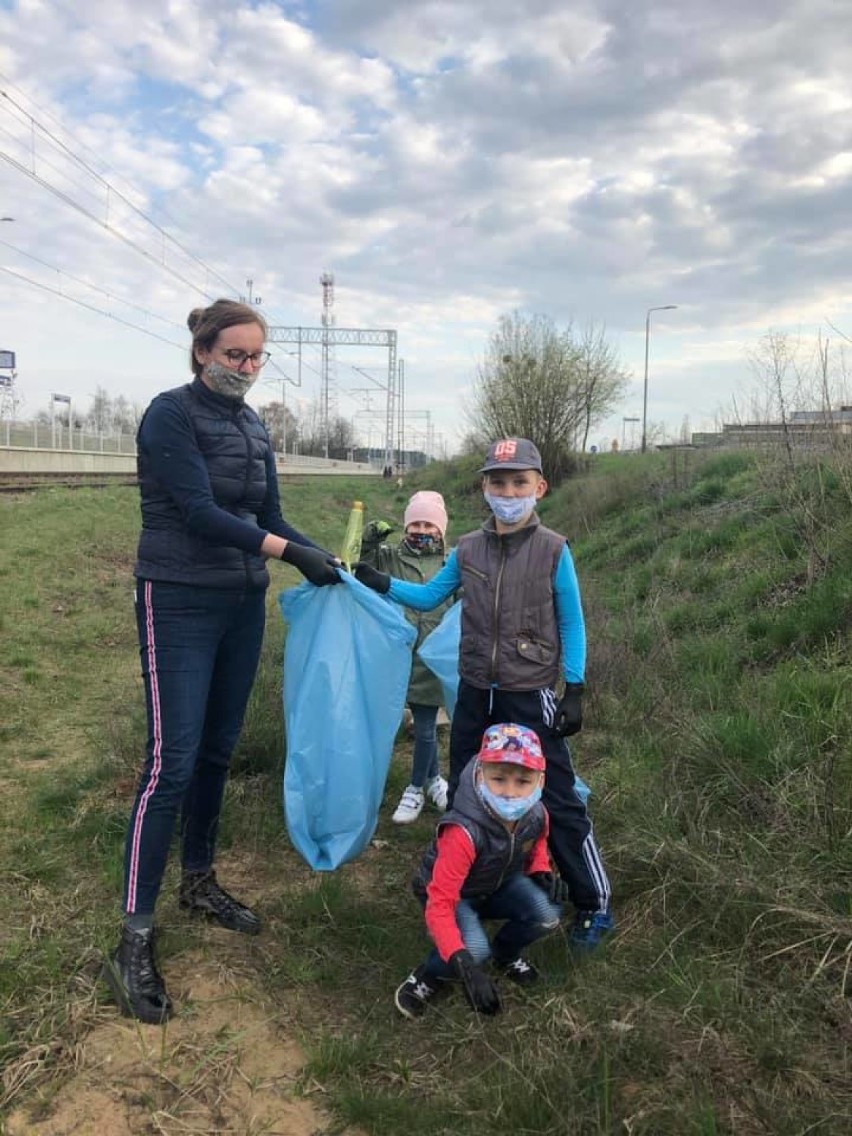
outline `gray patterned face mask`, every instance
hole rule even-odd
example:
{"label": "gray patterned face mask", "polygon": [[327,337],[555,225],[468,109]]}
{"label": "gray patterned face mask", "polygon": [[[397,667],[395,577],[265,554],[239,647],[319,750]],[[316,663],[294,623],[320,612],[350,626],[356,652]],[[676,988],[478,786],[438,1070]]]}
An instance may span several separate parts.
{"label": "gray patterned face mask", "polygon": [[204,367],[204,376],[211,389],[224,396],[236,400],[243,399],[256,380],[258,372],[246,373],[229,369],[217,362],[211,362]]}

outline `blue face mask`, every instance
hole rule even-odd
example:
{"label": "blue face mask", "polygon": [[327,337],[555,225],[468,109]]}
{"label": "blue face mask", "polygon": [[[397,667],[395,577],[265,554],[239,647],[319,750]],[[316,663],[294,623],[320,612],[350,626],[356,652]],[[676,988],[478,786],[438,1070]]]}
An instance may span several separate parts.
{"label": "blue face mask", "polygon": [[541,787],[537,787],[531,794],[525,797],[508,798],[499,796],[491,791],[482,780],[478,780],[476,787],[477,793],[485,806],[503,820],[513,822],[522,818],[541,798],[542,792]]}
{"label": "blue face mask", "polygon": [[511,525],[519,522],[535,508],[536,502],[536,493],[526,497],[505,497],[493,495],[484,491],[484,497],[486,502],[496,518],[503,523]]}

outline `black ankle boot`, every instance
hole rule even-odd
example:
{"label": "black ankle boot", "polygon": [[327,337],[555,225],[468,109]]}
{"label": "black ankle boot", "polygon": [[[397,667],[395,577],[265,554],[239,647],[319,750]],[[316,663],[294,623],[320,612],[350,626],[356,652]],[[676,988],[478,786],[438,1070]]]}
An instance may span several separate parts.
{"label": "black ankle boot", "polygon": [[260,920],[256,914],[221,888],[216,880],[215,872],[211,870],[206,872],[186,872],[182,875],[179,897],[179,907],[195,915],[200,915],[217,922],[226,929],[252,935],[259,933],[261,926]]}
{"label": "black ankle boot", "polygon": [[118,947],[106,961],[103,968],[103,977],[123,1014],[149,1024],[162,1024],[171,1016],[173,1007],[155,962],[153,948],[153,930],[136,931],[124,926]]}

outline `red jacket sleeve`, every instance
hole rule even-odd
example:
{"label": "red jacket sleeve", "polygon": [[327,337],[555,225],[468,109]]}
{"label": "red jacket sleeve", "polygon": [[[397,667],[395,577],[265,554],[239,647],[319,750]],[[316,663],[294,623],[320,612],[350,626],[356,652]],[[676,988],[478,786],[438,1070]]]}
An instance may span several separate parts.
{"label": "red jacket sleeve", "polygon": [[440,828],[437,840],[437,854],[431,878],[426,890],[427,899],[425,911],[425,919],[428,932],[443,961],[447,961],[457,951],[464,948],[464,943],[455,918],[455,909],[461,897],[461,890],[476,857],[476,851],[468,832],[458,824],[449,824]]}

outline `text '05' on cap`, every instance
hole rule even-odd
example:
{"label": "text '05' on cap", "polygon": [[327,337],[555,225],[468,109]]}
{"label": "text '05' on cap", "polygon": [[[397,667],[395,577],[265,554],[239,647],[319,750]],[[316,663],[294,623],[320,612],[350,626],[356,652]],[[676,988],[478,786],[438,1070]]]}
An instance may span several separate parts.
{"label": "text '05' on cap", "polygon": [[531,440],[520,438],[506,438],[495,442],[489,447],[484,465],[480,468],[479,472],[484,473],[499,469],[512,470],[527,470],[532,469],[542,472],[542,460],[538,449]]}

